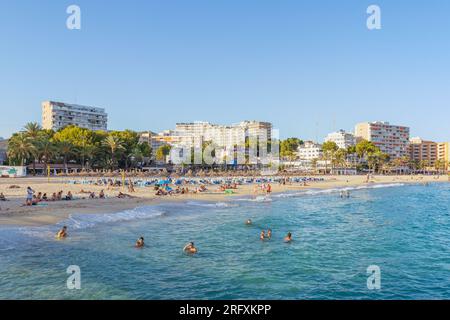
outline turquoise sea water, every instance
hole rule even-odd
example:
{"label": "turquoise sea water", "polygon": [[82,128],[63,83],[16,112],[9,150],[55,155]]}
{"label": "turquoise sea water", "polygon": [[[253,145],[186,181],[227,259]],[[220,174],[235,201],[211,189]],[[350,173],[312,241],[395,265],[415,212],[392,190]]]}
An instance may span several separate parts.
{"label": "turquoise sea water", "polygon": [[[0,299],[443,299],[450,299],[450,184],[415,185],[405,186],[396,184],[351,190],[351,199],[340,199],[338,190],[314,190],[273,196],[269,199],[241,199],[228,203],[210,203],[192,202],[146,207],[110,215],[76,215],[63,223],[69,226],[70,238],[64,241],[54,241],[54,234],[60,226],[33,228],[0,228]],[[77,264],[81,270],[81,290],[68,290],[66,267]],[[367,285],[367,267],[375,264],[381,268],[381,290],[368,290]],[[181,251],[187,241],[194,241],[200,252],[195,256],[187,256]],[[273,240],[263,242],[259,240],[260,230],[268,228],[273,230]],[[133,248],[135,240],[142,235],[146,238],[146,248],[141,250]],[[294,241],[290,244],[283,243],[283,238],[288,231],[293,233]],[[253,219],[254,226],[246,226],[244,222],[249,218]]]}

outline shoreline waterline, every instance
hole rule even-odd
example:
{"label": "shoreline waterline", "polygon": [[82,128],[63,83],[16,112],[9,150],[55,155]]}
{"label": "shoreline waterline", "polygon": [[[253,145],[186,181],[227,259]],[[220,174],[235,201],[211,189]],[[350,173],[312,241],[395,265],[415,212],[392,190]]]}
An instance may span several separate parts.
{"label": "shoreline waterline", "polygon": [[[337,194],[343,191],[358,191],[371,189],[397,187],[420,185],[419,183],[404,183],[398,182],[396,183],[377,183],[355,186],[339,186],[328,188],[308,188],[297,190],[287,190],[264,195],[243,194],[226,197],[191,198],[187,199],[175,198],[165,198],[158,201],[146,200],[135,202],[128,202],[122,206],[115,206],[115,210],[107,211],[112,207],[108,206],[103,206],[96,210],[73,212],[65,212],[65,216],[39,216],[43,219],[36,219],[37,223],[26,223],[22,224],[13,222],[21,222],[20,217],[9,221],[12,223],[0,223],[0,230],[14,228],[41,227],[49,227],[62,225],[66,221],[70,221],[75,217],[79,217],[100,216],[102,215],[109,216],[119,215],[125,212],[136,211],[146,208],[155,208],[166,205],[183,205],[211,207],[221,207],[231,203],[250,202],[260,203],[272,201],[278,199],[329,194]],[[128,221],[128,219],[118,220],[119,221]]]}
{"label": "shoreline waterline", "polygon": [[[0,228],[13,226],[24,227],[28,226],[33,227],[49,225],[54,225],[69,218],[73,214],[81,215],[98,214],[111,214],[146,206],[153,206],[170,203],[181,203],[190,201],[211,202],[225,202],[234,201],[244,197],[255,198],[268,196],[262,193],[254,193],[255,184],[240,185],[234,194],[228,194],[213,192],[175,196],[156,197],[150,187],[138,189],[135,198],[130,199],[118,199],[112,196],[112,192],[119,192],[121,188],[112,191],[110,198],[93,200],[83,199],[72,201],[64,201],[56,203],[50,203],[45,207],[20,207],[22,199],[17,198],[12,201],[15,207],[0,211]],[[271,196],[275,197],[291,197],[289,194],[313,192],[317,190],[326,190],[352,188],[369,188],[377,185],[394,184],[414,184],[449,181],[447,176],[443,176],[438,179],[433,176],[414,177],[413,181],[410,176],[375,176],[373,182],[365,183],[366,176],[326,176],[323,182],[308,182],[306,186],[298,184],[282,185],[273,184]],[[47,188],[76,191],[84,186],[75,186],[62,183],[53,183],[47,184],[38,177],[35,181],[32,177],[26,181],[10,180],[9,183],[19,185],[23,191],[27,184],[39,183],[33,186],[38,190]],[[8,193],[4,183],[0,179],[0,190]],[[87,186],[89,188],[99,191],[101,187]]]}

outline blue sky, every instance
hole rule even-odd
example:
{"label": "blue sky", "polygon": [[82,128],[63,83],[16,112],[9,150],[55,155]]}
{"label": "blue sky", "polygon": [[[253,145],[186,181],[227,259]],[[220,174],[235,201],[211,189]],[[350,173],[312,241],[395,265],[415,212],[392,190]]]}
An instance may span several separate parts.
{"label": "blue sky", "polygon": [[[0,136],[7,137],[29,121],[41,121],[40,101],[54,100],[107,107],[110,129],[160,130],[173,128],[176,122],[201,120],[224,124],[253,119],[271,121],[279,129],[282,137],[295,136],[307,139],[321,139],[333,129],[353,129],[355,122],[383,120],[412,127],[412,135],[442,141],[450,141],[450,2],[442,0],[387,1],[327,0],[304,1],[298,0],[135,0],[122,1],[92,0],[0,0]],[[366,9],[371,4],[380,5],[382,14],[382,30],[369,31],[366,27]],[[82,12],[82,30],[66,29],[66,8],[72,4],[80,5]]]}

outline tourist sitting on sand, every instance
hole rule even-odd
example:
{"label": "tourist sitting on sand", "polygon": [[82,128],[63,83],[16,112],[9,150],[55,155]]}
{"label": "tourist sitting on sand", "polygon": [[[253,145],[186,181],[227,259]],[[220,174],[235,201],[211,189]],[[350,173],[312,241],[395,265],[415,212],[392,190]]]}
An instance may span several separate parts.
{"label": "tourist sitting on sand", "polygon": [[36,197],[40,203],[41,199],[42,201],[42,193],[40,192],[39,191]]}
{"label": "tourist sitting on sand", "polygon": [[48,201],[48,198],[46,193],[44,193],[42,197],[42,201]]}
{"label": "tourist sitting on sand", "polygon": [[67,226],[65,226],[57,233],[56,238],[61,239],[66,238],[68,236],[67,231]]}
{"label": "tourist sitting on sand", "polygon": [[26,205],[30,206],[31,205],[32,205],[33,200],[33,196],[35,192],[31,187],[27,187],[27,192]]}
{"label": "tourist sitting on sand", "polygon": [[292,241],[292,236],[291,232],[288,232],[287,236],[284,238],[284,242],[288,243]]}
{"label": "tourist sitting on sand", "polygon": [[62,197],[63,191],[59,191],[57,194],[57,201],[61,201],[62,199]]}
{"label": "tourist sitting on sand", "polygon": [[67,196],[66,194],[65,200],[68,201],[73,200],[73,196],[71,192],[72,191],[68,191]]}
{"label": "tourist sitting on sand", "polygon": [[252,225],[252,221],[253,220],[249,219],[246,221],[246,225]]}
{"label": "tourist sitting on sand", "polygon": [[104,190],[101,190],[99,194],[99,198],[101,199],[105,199],[105,195]]}
{"label": "tourist sitting on sand", "polygon": [[140,237],[137,241],[135,245],[136,248],[140,248],[144,247],[144,237]]}
{"label": "tourist sitting on sand", "polygon": [[40,201],[35,194],[34,196],[33,194],[32,202],[31,200],[31,205],[34,206],[38,205]]}
{"label": "tourist sitting on sand", "polygon": [[57,194],[54,192],[52,195],[51,199],[49,200],[52,201],[57,201]]}
{"label": "tourist sitting on sand", "polygon": [[89,195],[89,199],[95,199],[96,197],[95,192],[91,192]]}
{"label": "tourist sitting on sand", "polygon": [[0,201],[7,201],[7,200],[3,193],[0,193]]}
{"label": "tourist sitting on sand", "polygon": [[189,254],[196,254],[198,251],[193,242],[191,242],[187,244],[183,249],[183,251]]}
{"label": "tourist sitting on sand", "polygon": [[155,195],[158,196],[164,196],[168,194],[167,192],[162,189],[158,189]]}

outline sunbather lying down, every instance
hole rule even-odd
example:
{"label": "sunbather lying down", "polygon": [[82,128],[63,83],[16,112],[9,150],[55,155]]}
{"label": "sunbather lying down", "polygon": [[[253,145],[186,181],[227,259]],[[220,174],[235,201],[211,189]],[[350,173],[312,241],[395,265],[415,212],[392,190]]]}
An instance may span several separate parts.
{"label": "sunbather lying down", "polygon": [[123,193],[121,192],[120,191],[117,197],[121,199],[128,198],[134,198],[134,197],[128,194]]}

